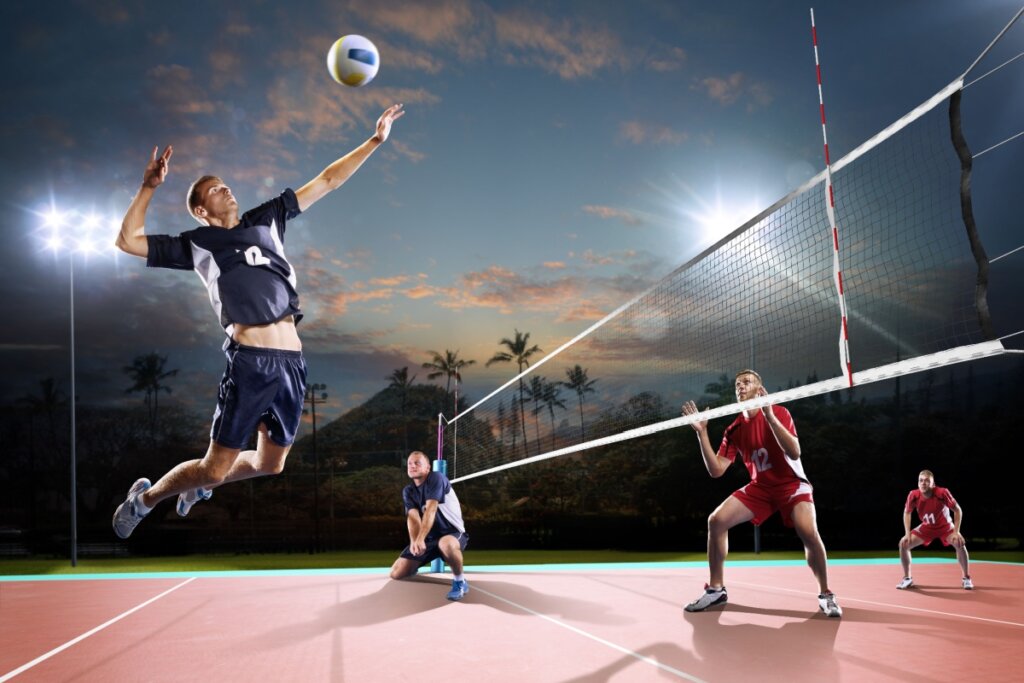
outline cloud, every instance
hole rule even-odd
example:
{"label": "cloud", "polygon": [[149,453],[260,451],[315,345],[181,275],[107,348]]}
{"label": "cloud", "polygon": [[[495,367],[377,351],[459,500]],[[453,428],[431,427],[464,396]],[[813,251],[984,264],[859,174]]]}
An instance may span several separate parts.
{"label": "cloud", "polygon": [[617,219],[628,225],[636,226],[642,224],[642,220],[629,211],[612,207],[597,205],[584,205],[582,208],[585,213],[597,216],[603,219]]}
{"label": "cloud", "polygon": [[394,287],[403,284],[409,280],[409,276],[403,275],[395,276],[383,278],[373,278],[369,280],[369,284],[374,286],[389,287]]}
{"label": "cloud", "polygon": [[662,145],[678,145],[687,141],[689,137],[687,132],[674,130],[670,127],[654,124],[645,123],[638,121],[628,121],[621,123],[619,132],[621,137],[635,144],[639,145],[648,143]]}
{"label": "cloud", "polygon": [[542,264],[544,268],[555,270],[561,269],[565,269],[567,267],[565,263],[561,261],[547,261]]}
{"label": "cloud", "polygon": [[405,157],[413,163],[418,163],[426,158],[426,154],[413,149],[407,144],[399,140],[390,140],[391,144],[391,149],[400,155]]}
{"label": "cloud", "polygon": [[669,72],[678,70],[682,68],[687,58],[687,54],[682,48],[676,47],[669,47],[664,52],[655,55],[649,58],[646,63],[646,67],[652,71],[661,72]]}
{"label": "cloud", "polygon": [[153,66],[147,73],[147,81],[150,85],[148,96],[152,105],[161,111],[187,115],[210,114],[216,112],[221,105],[207,99],[203,90],[193,77],[192,71],[186,67],[176,64]]}
{"label": "cloud", "polygon": [[455,51],[461,59],[478,59],[486,55],[488,9],[481,5],[474,5],[465,0],[445,0],[427,4],[415,2],[353,3],[347,9],[380,29],[399,32],[421,43],[433,46],[444,45]]}
{"label": "cloud", "polygon": [[496,15],[495,28],[498,45],[504,52],[505,62],[512,64],[524,64],[537,67],[560,76],[563,80],[573,80],[594,76],[597,72],[612,68],[624,69],[630,65],[630,52],[624,49],[619,37],[606,28],[589,26],[577,21],[564,20],[556,21],[543,15],[520,10],[506,15]]}
{"label": "cloud", "polygon": [[735,72],[723,78],[711,77],[700,80],[694,89],[703,90],[714,101],[722,105],[727,106],[734,104],[742,98],[747,101],[748,109],[769,104],[773,98],[766,84],[759,82],[750,82],[746,75],[741,72]]}

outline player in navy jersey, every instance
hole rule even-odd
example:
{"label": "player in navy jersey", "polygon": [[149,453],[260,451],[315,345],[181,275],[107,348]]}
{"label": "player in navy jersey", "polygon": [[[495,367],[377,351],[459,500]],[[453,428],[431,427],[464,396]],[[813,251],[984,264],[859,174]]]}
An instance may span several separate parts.
{"label": "player in navy jersey", "polygon": [[[819,608],[830,617],[841,617],[842,611],[828,586],[826,550],[817,528],[812,488],[802,467],[801,450],[794,423],[787,409],[781,406],[767,406],[745,411],[726,429],[717,454],[712,447],[707,432],[707,420],[693,423],[707,470],[713,478],[721,477],[739,454],[751,477],[751,483],[733,493],[708,517],[708,555],[710,575],[704,594],[686,606],[687,612],[697,612],[728,601],[724,583],[724,564],[728,551],[728,530],[748,520],[759,526],[778,509],[785,525],[794,528],[804,545],[807,561],[819,585]],[[759,375],[752,370],[742,370],[735,377],[735,394],[738,402],[768,395]],[[699,412],[694,402],[690,401],[683,405],[682,413],[687,416]]]}
{"label": "player in navy jersey", "polygon": [[460,503],[446,476],[439,472],[431,471],[430,459],[422,452],[416,451],[410,454],[407,460],[407,474],[413,482],[404,488],[402,493],[410,541],[390,570],[390,578],[398,580],[414,575],[422,565],[440,557],[451,567],[454,577],[451,589],[447,595],[448,600],[461,600],[470,590],[463,574],[463,552],[467,545],[469,537],[465,530]]}
{"label": "player in navy jersey", "polygon": [[[966,590],[973,590],[974,586],[969,571],[969,558],[964,537],[960,531],[963,513],[961,508],[948,488],[935,486],[934,475],[929,469],[919,472],[918,487],[909,493],[904,508],[903,519],[905,534],[900,541],[899,550],[904,577],[896,587],[902,590],[914,586],[911,571],[911,550],[921,545],[928,546],[934,539],[939,539],[943,546],[953,546],[962,572],[962,587]],[[911,530],[912,514],[916,511],[921,523]]]}
{"label": "player in navy jersey", "polygon": [[[239,216],[239,205],[229,186],[218,176],[204,175],[194,182],[187,193],[187,210],[201,225],[177,236],[144,234],[145,215],[154,193],[167,177],[173,148],[169,145],[160,156],[155,147],[141,184],[126,213],[115,245],[124,252],[147,259],[147,266],[195,270],[209,292],[210,301],[227,336],[224,347],[228,365],[220,385],[208,449],[203,457],[180,463],[152,485],[147,478],[137,479],[114,514],[113,525],[116,535],[125,539],[159,501],[178,495],[177,514],[185,516],[196,501],[209,499],[213,488],[224,483],[281,472],[301,419],[305,391],[306,367],[296,326],[302,315],[296,290],[296,276],[283,247],[287,222],[348,180],[389,135],[393,122],[405,114],[400,103],[387,109],[377,121],[374,135],[328,167],[297,191],[287,189],[275,198]],[[259,429],[256,450],[244,450],[255,430]]]}

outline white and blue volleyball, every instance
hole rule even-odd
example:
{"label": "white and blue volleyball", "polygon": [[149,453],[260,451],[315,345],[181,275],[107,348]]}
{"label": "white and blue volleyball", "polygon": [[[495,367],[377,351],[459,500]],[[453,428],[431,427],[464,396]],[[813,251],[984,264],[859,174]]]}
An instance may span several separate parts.
{"label": "white and blue volleyball", "polygon": [[374,43],[361,35],[347,35],[337,39],[330,49],[327,58],[327,67],[333,79],[339,83],[353,87],[363,86],[370,82],[378,72],[379,64],[379,53]]}

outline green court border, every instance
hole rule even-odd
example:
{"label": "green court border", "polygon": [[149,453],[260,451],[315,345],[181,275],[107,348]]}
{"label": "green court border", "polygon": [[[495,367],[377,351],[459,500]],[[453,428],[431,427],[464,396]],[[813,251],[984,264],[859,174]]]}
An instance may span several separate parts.
{"label": "green court border", "polygon": [[[104,573],[16,575],[0,576],[0,583],[144,579],[223,578],[241,578],[297,576],[368,575],[386,574],[389,570],[386,566],[365,568],[300,569],[264,570],[233,570]],[[707,562],[639,562],[528,564],[467,566],[465,571],[470,574],[501,573],[529,573],[638,570],[651,569],[691,569],[706,568]],[[805,560],[738,560],[727,564],[731,567],[801,567],[806,565]],[[829,561],[829,566],[890,566],[899,564],[899,558],[864,558],[860,559],[838,559]],[[951,558],[915,558],[915,564],[956,564],[956,560]],[[980,560],[973,564],[1004,564],[1022,566],[1021,563]]]}

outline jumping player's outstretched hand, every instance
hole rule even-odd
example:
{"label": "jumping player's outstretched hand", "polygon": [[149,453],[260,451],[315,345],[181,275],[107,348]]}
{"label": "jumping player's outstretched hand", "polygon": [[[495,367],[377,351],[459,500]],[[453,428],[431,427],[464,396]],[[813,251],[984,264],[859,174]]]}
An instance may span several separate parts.
{"label": "jumping player's outstretched hand", "polygon": [[[682,413],[684,416],[688,415],[692,415],[700,412],[696,406],[694,401],[687,401],[682,407]],[[706,430],[708,422],[707,420],[693,422],[691,426],[700,434],[704,433]]]}
{"label": "jumping player's outstretched hand", "polygon": [[403,104],[394,104],[385,111],[378,120],[376,124],[376,130],[374,138],[380,142],[385,142],[389,136],[392,123],[396,120],[404,115]]}
{"label": "jumping player's outstretched hand", "polygon": [[158,146],[155,146],[152,153],[152,157],[144,172],[143,185],[154,189],[164,182],[169,169],[169,160],[173,153],[173,147],[169,144],[160,156],[158,156]]}

